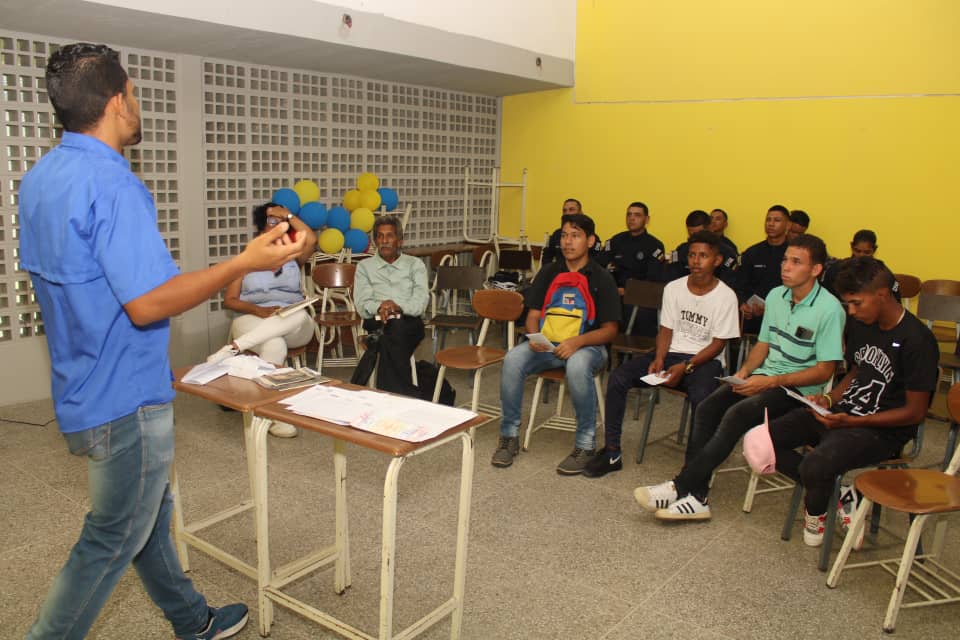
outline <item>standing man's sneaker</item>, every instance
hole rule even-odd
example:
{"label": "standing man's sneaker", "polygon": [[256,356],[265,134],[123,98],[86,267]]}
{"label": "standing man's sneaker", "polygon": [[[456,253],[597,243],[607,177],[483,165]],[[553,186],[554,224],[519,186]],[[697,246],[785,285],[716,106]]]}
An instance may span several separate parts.
{"label": "standing man's sneaker", "polygon": [[803,535],[804,542],[807,546],[818,547],[822,545],[823,541],[825,526],[826,514],[815,515],[811,515],[805,512],[805,519]]}
{"label": "standing man's sneaker", "polygon": [[589,460],[583,470],[583,475],[589,477],[600,477],[610,472],[622,470],[622,451],[611,451],[604,449]]}
{"label": "standing man's sneaker", "polygon": [[[859,497],[852,485],[842,485],[837,508],[837,521],[839,528],[845,532],[845,535],[849,535],[849,529],[854,515],[859,505]],[[859,551],[863,545],[866,528],[866,523],[861,528],[857,537],[853,545],[853,549]]]}
{"label": "standing man's sneaker", "polygon": [[273,422],[269,428],[269,435],[280,438],[294,438],[299,434],[298,429],[289,423],[281,422]]}
{"label": "standing man's sneaker", "polygon": [[512,465],[514,457],[518,455],[519,451],[519,437],[508,437],[500,436],[497,448],[494,453],[491,462],[492,465],[498,467],[508,467]]}
{"label": "standing man's sneaker", "polygon": [[672,504],[677,501],[678,497],[673,480],[656,485],[640,487],[636,488],[634,492],[635,499],[644,510],[654,512],[660,509],[666,509]]}
{"label": "standing man's sneaker", "polygon": [[197,633],[178,637],[178,640],[221,640],[232,637],[241,631],[248,621],[248,607],[242,603],[238,603],[225,606],[221,608],[210,608],[208,624],[205,629]]}
{"label": "standing man's sneaker", "polygon": [[707,499],[702,502],[697,498],[692,495],[688,495],[674,502],[667,508],[658,509],[654,514],[657,519],[674,521],[681,520],[710,520],[711,514]]}
{"label": "standing man's sneaker", "polygon": [[557,473],[563,475],[577,475],[583,473],[585,467],[595,453],[594,449],[587,450],[576,447],[557,467]]}

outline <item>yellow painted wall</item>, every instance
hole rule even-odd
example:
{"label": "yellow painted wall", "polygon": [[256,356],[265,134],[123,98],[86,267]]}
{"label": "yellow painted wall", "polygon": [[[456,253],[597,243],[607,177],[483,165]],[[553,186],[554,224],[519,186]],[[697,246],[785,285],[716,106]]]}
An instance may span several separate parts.
{"label": "yellow painted wall", "polygon": [[[576,88],[506,97],[503,105],[502,163],[504,180],[516,179],[524,166],[529,170],[527,202],[529,236],[536,242],[557,225],[563,198],[579,197],[604,238],[623,229],[623,213],[629,200],[644,200],[651,209],[651,229],[670,249],[686,238],[682,219],[693,209],[725,208],[731,216],[729,235],[742,248],[762,239],[762,218],[769,204],[805,209],[812,216],[811,232],[823,237],[834,255],[846,256],[852,232],[865,227],[878,231],[881,256],[896,270],[921,276],[960,279],[957,245],[960,230],[960,38],[960,3],[949,0],[855,0],[845,3],[810,0],[803,4],[763,0],[691,0],[669,3],[652,0],[581,0],[578,4]],[[503,194],[501,234],[517,235],[519,197]]]}

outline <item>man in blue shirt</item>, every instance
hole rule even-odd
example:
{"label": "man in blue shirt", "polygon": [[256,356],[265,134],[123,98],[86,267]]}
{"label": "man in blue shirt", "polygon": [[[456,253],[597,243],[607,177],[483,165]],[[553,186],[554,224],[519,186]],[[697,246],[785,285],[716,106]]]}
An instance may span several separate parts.
{"label": "man in blue shirt", "polygon": [[64,128],[62,142],[25,175],[20,191],[21,262],[31,276],[43,315],[52,367],[52,393],[59,426],[72,454],[87,456],[91,506],[79,539],[51,589],[27,638],[83,638],[127,567],[132,563],[147,591],[171,623],[177,638],[226,638],[236,634],[247,622],[247,607],[241,603],[213,609],[183,573],[169,533],[172,504],[167,480],[173,453],[172,378],[168,359],[169,317],[188,310],[248,271],[277,268],[303,251],[304,237],[293,242],[283,237],[289,226],[284,222],[253,240],[241,255],[208,269],[180,274],[157,230],[153,199],[121,154],[124,147],[141,140],[140,109],[117,52],[105,46],[82,43],[65,46],[51,56],[45,73],[49,97]]}

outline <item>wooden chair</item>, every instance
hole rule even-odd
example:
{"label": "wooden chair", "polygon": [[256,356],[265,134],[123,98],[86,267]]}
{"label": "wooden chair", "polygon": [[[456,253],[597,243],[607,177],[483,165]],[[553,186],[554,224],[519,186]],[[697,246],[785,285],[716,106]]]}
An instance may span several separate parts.
{"label": "wooden chair", "polygon": [[[318,341],[317,372],[322,373],[327,330],[331,328],[332,342],[336,340],[337,358],[327,358],[327,363],[332,366],[354,366],[358,363],[359,349],[359,334],[358,329],[362,323],[362,318],[355,310],[350,293],[354,283],[356,264],[349,263],[328,262],[316,264],[312,267],[311,276],[316,291],[322,292],[319,313],[308,307],[316,322],[315,333]],[[342,350],[342,340],[339,334],[346,327],[352,333],[355,356],[345,357]],[[335,306],[331,296],[334,291],[339,293],[346,309],[342,311],[334,311]]]}
{"label": "wooden chair", "polygon": [[[917,304],[917,316],[926,321],[939,342],[945,342],[955,346],[960,338],[960,281],[950,280],[927,280],[922,285]],[[941,368],[950,372],[952,385],[960,382],[960,358],[953,353],[941,354],[940,363]],[[933,323],[943,323],[954,326],[937,326]]]}
{"label": "wooden chair", "polygon": [[915,299],[920,292],[922,285],[922,281],[916,276],[905,274],[893,274],[898,284],[901,301],[904,306],[909,307],[913,305],[912,301]]}
{"label": "wooden chair", "polygon": [[[562,415],[565,386],[565,376],[566,370],[562,368],[544,370],[538,373],[531,408],[530,415],[522,447],[524,451],[528,450],[529,445],[532,434],[539,430],[548,429],[576,432],[576,420]],[[555,414],[543,422],[535,426],[538,404],[545,380],[560,383]],[[602,445],[603,426],[605,422],[605,412],[604,399],[601,379],[602,369],[594,373],[594,381],[599,407],[599,420],[597,425],[595,446],[598,450]]]}
{"label": "wooden chair", "polygon": [[483,269],[486,277],[488,278],[493,275],[496,256],[494,244],[486,244],[475,247],[472,252],[473,264]]}
{"label": "wooden chair", "polygon": [[[827,504],[834,508],[828,508],[827,516],[825,521],[823,542],[820,548],[818,567],[819,571],[827,571],[829,564],[829,558],[832,547],[833,538],[836,528],[836,519],[834,511],[839,499],[843,475],[838,475],[835,480],[831,499]],[[924,425],[921,423],[918,428],[916,437],[912,441],[913,445],[910,450],[899,457],[886,460],[872,465],[882,470],[897,469],[904,469],[915,460],[920,453],[922,446]],[[798,483],[795,485],[791,501],[781,534],[781,539],[785,541],[790,540],[795,521],[802,502],[803,486]],[[874,511],[871,523],[871,535],[875,534],[879,527],[880,509]],[[851,546],[856,537],[851,523],[844,544],[849,538]]]}
{"label": "wooden chair", "polygon": [[[439,349],[443,349],[447,329],[464,329],[469,332],[471,345],[475,334],[480,329],[483,319],[478,315],[458,313],[458,292],[465,291],[472,297],[476,291],[482,288],[485,281],[484,271],[480,267],[466,266],[444,266],[437,268],[434,289],[431,293],[431,317],[429,324],[433,332],[433,352],[435,357]],[[438,298],[446,298],[447,313],[438,312]]]}
{"label": "wooden chair", "polygon": [[517,271],[521,273],[521,279],[525,278],[529,276],[533,273],[533,256],[531,250],[521,249],[500,249],[496,262],[497,266],[495,270]]}
{"label": "wooden chair", "polygon": [[630,279],[625,284],[622,301],[624,305],[634,306],[625,332],[617,335],[612,346],[613,353],[632,354],[648,353],[656,349],[656,338],[645,336],[630,336],[634,327],[639,308],[660,310],[665,283],[650,281]]}
{"label": "wooden chair", "polygon": [[[479,392],[482,372],[486,367],[502,362],[506,355],[506,350],[484,346],[491,321],[508,322],[508,350],[513,348],[513,326],[523,309],[523,296],[516,292],[496,290],[479,290],[474,293],[472,304],[482,322],[476,346],[460,346],[442,350],[436,353],[436,361],[440,366],[433,397],[433,402],[438,402],[446,370],[452,368],[461,370],[474,371],[473,390],[470,410],[477,411],[479,407]],[[483,406],[484,411],[492,415],[502,415],[498,406]]]}
{"label": "wooden chair", "polygon": [[[957,475],[960,464],[960,448],[954,454],[945,472],[926,469],[875,470],[860,474],[855,481],[855,487],[863,497],[850,525],[850,531],[828,576],[826,585],[835,589],[843,570],[871,566],[880,566],[897,577],[883,623],[883,631],[890,633],[894,632],[899,609],[960,602],[960,576],[943,566],[938,558],[943,550],[947,524],[943,519],[944,514],[960,511],[960,479]],[[856,535],[866,523],[867,513],[874,503],[910,515],[912,519],[901,557],[853,564],[846,564]],[[931,516],[936,516],[939,521],[936,530],[931,553],[917,555],[921,534]],[[954,384],[948,393],[948,406],[953,423],[960,422],[960,385]],[[903,599],[907,589],[913,590],[922,599],[904,604]]]}

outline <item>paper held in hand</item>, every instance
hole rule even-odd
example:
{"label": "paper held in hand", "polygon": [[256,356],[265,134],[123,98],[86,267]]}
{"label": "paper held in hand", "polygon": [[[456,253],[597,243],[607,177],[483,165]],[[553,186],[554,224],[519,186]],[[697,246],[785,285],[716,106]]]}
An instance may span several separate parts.
{"label": "paper held in hand", "polygon": [[797,400],[812,409],[821,416],[831,415],[831,412],[818,404],[812,402],[805,397],[789,388],[781,385],[781,387],[786,392],[788,396]]}
{"label": "paper held in hand", "polygon": [[281,317],[286,317],[294,313],[311,305],[321,298],[318,296],[312,296],[301,301],[284,307],[279,307],[272,314]]}
{"label": "paper held in hand", "polygon": [[545,336],[541,333],[527,333],[526,336],[530,342],[544,347],[550,349],[551,351],[555,349],[555,345]]}
{"label": "paper held in hand", "polygon": [[717,380],[727,383],[733,386],[744,384],[747,381],[736,376],[728,376],[716,377]]}
{"label": "paper held in hand", "polygon": [[651,373],[644,376],[639,379],[650,386],[655,386],[660,385],[669,380],[670,376],[668,375],[662,375],[666,372],[662,372],[658,373]]}

